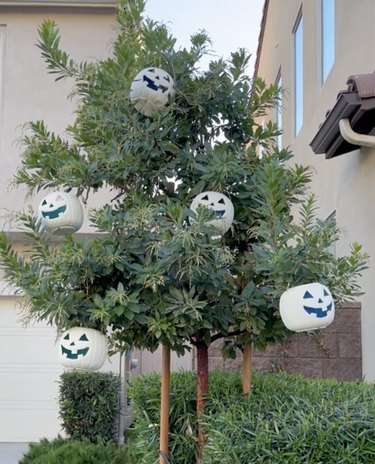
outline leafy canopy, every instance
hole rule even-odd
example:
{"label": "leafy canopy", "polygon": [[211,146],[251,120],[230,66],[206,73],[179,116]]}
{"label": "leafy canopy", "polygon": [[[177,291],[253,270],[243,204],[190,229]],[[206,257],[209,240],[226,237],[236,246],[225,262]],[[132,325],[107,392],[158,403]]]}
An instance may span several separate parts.
{"label": "leafy canopy", "polygon": [[[327,285],[338,300],[354,297],[360,291],[356,280],[367,264],[359,244],[353,244],[350,255],[336,258],[330,250],[340,235],[334,221],[318,221],[314,196],[306,196],[312,173],[309,168],[292,164],[292,155],[287,149],[279,150],[274,143],[279,130],[272,121],[263,126],[257,122],[278,102],[280,90],[274,85],[267,86],[259,77],[253,80],[246,74],[250,55],[242,48],[226,59],[212,59],[207,70],[199,70],[200,58],[210,53],[211,42],[205,31],[192,35],[190,48],[175,49],[176,41],[165,25],[143,18],[144,0],[118,1],[118,35],[109,58],[95,62],[76,63],[60,46],[60,30],[53,21],[47,20],[40,26],[38,46],[49,71],[57,80],[70,78],[79,101],[74,122],[67,129],[65,138],[50,131],[44,121],[29,122],[23,138],[24,153],[14,179],[16,185],[26,186],[31,194],[50,189],[73,190],[85,203],[93,192],[112,192],[112,201],[91,212],[90,219],[96,237],[65,236],[58,244],[43,230],[32,212],[20,213],[19,219],[29,243],[25,254],[17,253],[4,233],[0,239],[0,259],[8,281],[22,289],[29,317],[44,320],[60,329],[83,324],[109,332],[115,349],[124,350],[130,345],[155,349],[159,343],[167,344],[180,353],[190,344],[208,343],[223,336],[227,342],[227,355],[236,347],[252,342],[259,348],[288,336],[278,313],[278,301],[281,293],[290,286],[317,280]],[[129,98],[129,89],[135,75],[145,67],[161,67],[174,78],[176,92],[170,103],[150,118],[138,112]],[[231,229],[221,238],[209,223],[213,213],[203,208],[194,213],[188,208],[197,193],[208,190],[224,192],[234,203],[235,217]],[[261,145],[263,156],[257,154]],[[300,213],[293,218],[292,210]]]}

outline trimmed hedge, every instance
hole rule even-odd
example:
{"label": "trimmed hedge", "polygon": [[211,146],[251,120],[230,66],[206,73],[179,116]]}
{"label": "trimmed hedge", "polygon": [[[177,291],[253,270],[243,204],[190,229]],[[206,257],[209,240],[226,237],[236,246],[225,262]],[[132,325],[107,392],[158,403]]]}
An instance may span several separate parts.
{"label": "trimmed hedge", "polygon": [[115,444],[111,443],[104,444],[100,443],[94,444],[87,441],[73,441],[65,440],[60,437],[52,441],[44,439],[39,443],[31,444],[28,451],[18,464],[135,464],[126,448],[118,448]]}
{"label": "trimmed hedge", "polygon": [[63,429],[71,439],[78,440],[87,440],[93,443],[110,441],[114,439],[117,430],[116,423],[116,416],[119,410],[120,377],[116,374],[110,373],[87,371],[70,371],[63,373],[60,377],[59,402],[59,410]]}
{"label": "trimmed hedge", "polygon": [[[248,399],[242,396],[240,374],[232,372],[210,372],[210,388],[203,422],[207,437],[204,453],[204,464],[321,464],[366,464],[375,463],[375,386],[357,382],[340,382],[332,380],[314,380],[283,374],[254,373],[252,393]],[[160,377],[154,374],[133,378],[129,393],[132,398],[136,414],[136,419],[132,433],[137,464],[158,464],[159,433]],[[196,445],[195,434],[195,394],[196,378],[192,372],[171,374],[170,459],[173,464],[192,464],[195,460]]]}
{"label": "trimmed hedge", "polygon": [[[332,380],[311,380],[296,376],[281,374],[254,373],[252,395],[247,399],[242,396],[240,374],[232,372],[210,372],[210,389],[207,401],[206,413],[202,421],[207,437],[203,464],[375,464],[375,386],[362,383],[339,382]],[[128,445],[120,449],[110,442],[93,444],[87,441],[75,441],[59,439],[51,442],[43,440],[38,444],[33,444],[19,464],[158,464],[160,391],[160,375],[151,374],[132,378],[130,392],[136,414],[135,426],[128,431]],[[171,374],[170,453],[170,462],[174,464],[192,464],[196,461],[195,374],[190,372]]]}
{"label": "trimmed hedge", "polygon": [[[132,401],[134,413],[136,419],[132,428],[130,438],[132,442],[137,464],[150,464],[159,463],[159,441],[160,435],[159,431],[160,413],[160,376],[156,374],[148,374],[132,377],[131,383],[128,388],[128,394]],[[195,398],[196,378],[195,374],[191,372],[171,373],[170,409],[169,425],[170,429],[169,440],[169,453],[171,464],[193,464],[196,460],[196,425],[195,410],[196,402]]]}

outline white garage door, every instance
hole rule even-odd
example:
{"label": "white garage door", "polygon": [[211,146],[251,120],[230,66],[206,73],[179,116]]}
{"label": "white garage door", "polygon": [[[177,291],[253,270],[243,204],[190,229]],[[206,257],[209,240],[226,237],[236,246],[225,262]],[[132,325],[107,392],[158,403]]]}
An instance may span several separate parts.
{"label": "white garage door", "polygon": [[60,432],[57,401],[59,376],[62,370],[57,361],[55,342],[56,336],[55,330],[42,324],[31,324],[26,328],[21,324],[15,297],[0,297],[0,442],[21,442],[38,441],[41,437],[54,438]]}
{"label": "white garage door", "polygon": [[[63,370],[57,360],[56,335],[56,330],[41,323],[30,323],[26,328],[22,323],[22,319],[16,297],[6,296],[0,292],[0,442],[23,442],[38,441],[42,438],[54,438],[59,434],[63,434],[59,424],[58,413],[58,381]],[[159,349],[154,353],[144,352],[135,354],[139,361],[138,368],[133,370],[132,374],[160,371],[161,363],[161,353]],[[192,365],[191,353],[187,353],[182,359],[172,353],[171,366],[172,370],[191,369]],[[117,355],[107,360],[101,371],[120,372],[120,366],[124,361]]]}

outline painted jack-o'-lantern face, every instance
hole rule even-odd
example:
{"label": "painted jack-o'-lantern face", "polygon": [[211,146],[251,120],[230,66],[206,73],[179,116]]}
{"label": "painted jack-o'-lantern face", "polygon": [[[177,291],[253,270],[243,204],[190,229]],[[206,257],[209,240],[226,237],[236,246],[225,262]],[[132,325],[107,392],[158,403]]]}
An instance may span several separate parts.
{"label": "painted jack-o'-lantern face", "polygon": [[81,204],[76,196],[72,194],[64,192],[53,192],[46,196],[41,202],[39,206],[38,212],[41,222],[46,228],[46,229],[55,234],[67,234],[76,232],[83,225],[83,210]]}
{"label": "painted jack-o'-lantern face", "polygon": [[138,73],[131,84],[130,93],[130,98],[135,104],[135,108],[141,113],[147,116],[151,116],[159,109],[163,107],[168,103],[169,99],[174,93],[174,82],[171,76],[162,69],[151,67],[152,68],[147,68]]}
{"label": "painted jack-o'-lantern face", "polygon": [[104,363],[107,356],[107,338],[100,332],[93,329],[78,327],[77,327],[66,330],[62,335],[59,342],[59,358],[63,366],[70,368],[93,370],[99,369]]}
{"label": "painted jack-o'-lantern face", "polygon": [[225,195],[221,193],[217,192],[210,191],[206,191],[196,196],[191,204],[190,208],[192,211],[196,211],[198,207],[206,207],[213,210],[217,218],[210,221],[209,220],[209,224],[213,225],[222,235],[228,231],[233,221],[234,215],[234,210],[233,205],[230,199]]}
{"label": "painted jack-o'-lantern face", "polygon": [[304,303],[303,306],[304,310],[309,314],[315,315],[318,318],[323,318],[327,317],[329,312],[332,311],[333,303],[332,296],[327,288],[321,285],[321,288],[317,291],[315,295],[307,289],[303,296]]}
{"label": "painted jack-o'-lantern face", "polygon": [[88,353],[90,349],[88,345],[89,340],[85,332],[81,334],[78,340],[73,340],[73,335],[67,332],[63,338],[61,345],[61,349],[63,357],[65,355],[67,359],[71,360],[75,360],[81,357],[85,357]]}
{"label": "painted jack-o'-lantern face", "polygon": [[283,321],[287,328],[296,331],[312,330],[326,327],[334,320],[334,304],[332,296],[328,288],[319,283],[311,283],[290,288],[281,295],[280,302],[280,314]]}

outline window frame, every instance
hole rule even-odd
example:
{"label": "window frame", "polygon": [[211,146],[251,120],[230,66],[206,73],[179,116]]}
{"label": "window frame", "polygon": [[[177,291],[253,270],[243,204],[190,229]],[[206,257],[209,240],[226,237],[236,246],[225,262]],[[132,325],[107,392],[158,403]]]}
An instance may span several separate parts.
{"label": "window frame", "polygon": [[320,81],[322,86],[332,70],[335,60],[335,55],[336,51],[335,42],[336,24],[335,26],[336,10],[335,0],[320,0]]}
{"label": "window frame", "polygon": [[283,114],[282,110],[283,106],[283,102],[282,81],[282,77],[281,68],[280,68],[277,74],[277,76],[275,82],[280,92],[279,94],[279,98],[276,105],[275,110],[275,121],[278,128],[281,132],[277,137],[276,139],[276,143],[279,150],[283,149],[282,148],[282,144],[283,118]]}
{"label": "window frame", "polygon": [[293,130],[294,138],[296,138],[300,131],[303,125],[304,97],[304,75],[303,70],[304,72],[303,37],[303,20],[302,7],[298,14],[292,31],[293,37],[293,101],[294,99],[293,105],[294,109],[293,113],[294,119]]}

